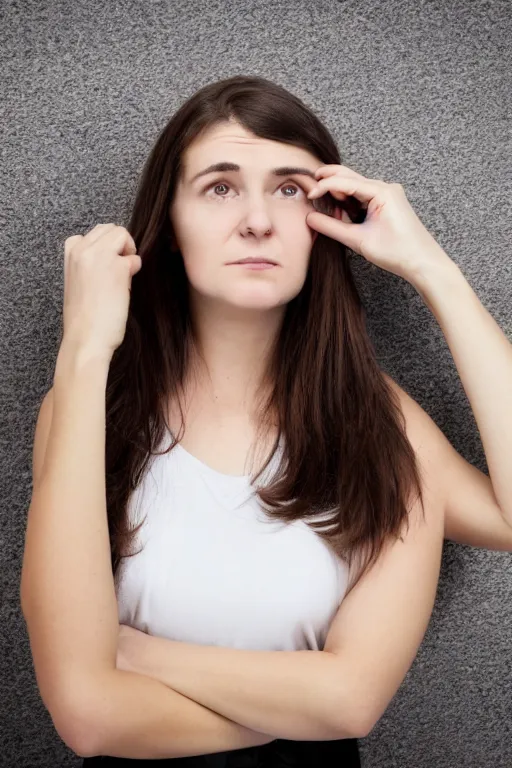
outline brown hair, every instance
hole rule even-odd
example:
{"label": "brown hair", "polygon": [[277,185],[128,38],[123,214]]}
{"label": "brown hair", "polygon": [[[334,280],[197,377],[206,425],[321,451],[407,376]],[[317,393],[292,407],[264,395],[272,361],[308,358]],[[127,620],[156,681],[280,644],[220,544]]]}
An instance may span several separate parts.
{"label": "brown hair", "polygon": [[[407,438],[400,403],[380,369],[366,329],[364,308],[353,278],[345,245],[319,233],[313,245],[305,282],[299,294],[287,304],[281,328],[272,348],[260,393],[259,424],[262,430],[268,425],[271,412],[277,416],[279,434],[266,463],[252,479],[256,480],[268,465],[283,433],[286,446],[272,483],[258,490],[258,497],[271,519],[286,521],[302,519],[352,568],[357,556],[364,555],[358,576],[371,567],[390,538],[399,538],[404,523],[408,523],[408,502],[413,491],[419,496],[424,514],[422,489],[415,454]],[[189,310],[188,281],[180,251],[172,252],[173,233],[169,213],[181,167],[182,152],[204,131],[218,123],[234,119],[256,136],[304,148],[325,164],[342,163],[335,142],[323,124],[301,100],[277,84],[260,77],[237,76],[205,86],[182,105],[159,135],[143,170],[128,228],[143,262],[133,279],[125,337],[111,359],[106,393],[106,476],[108,517],[113,571],[116,582],[121,558],[138,554],[129,551],[142,522],[132,528],[128,513],[128,502],[167,431],[166,406],[170,397],[179,404],[183,427],[182,386],[195,342]],[[353,198],[344,206],[353,222],[365,220],[361,208]],[[326,195],[324,205],[334,204]]]}

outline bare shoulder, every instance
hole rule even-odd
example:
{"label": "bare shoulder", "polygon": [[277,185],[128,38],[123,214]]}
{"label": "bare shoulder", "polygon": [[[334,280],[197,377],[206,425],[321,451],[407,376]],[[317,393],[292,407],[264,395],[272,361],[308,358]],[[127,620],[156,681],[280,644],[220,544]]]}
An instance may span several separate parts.
{"label": "bare shoulder", "polygon": [[430,418],[417,402],[390,376],[386,373],[382,372],[383,377],[398,400],[405,421],[406,431],[409,438],[413,431],[418,429],[423,417],[422,414],[427,417]]}
{"label": "bare shoulder", "polygon": [[382,375],[391,388],[398,396],[403,411],[405,409],[404,417],[411,416],[410,410],[411,404],[415,404],[420,408],[418,404],[390,375],[382,371]]}
{"label": "bare shoulder", "polygon": [[[391,389],[397,396],[405,422],[407,434],[414,446],[424,445],[428,437],[435,443],[443,434],[429,415],[415,399],[410,395],[390,376],[383,372],[384,378],[389,385]],[[421,436],[421,441],[417,441]],[[430,447],[434,448],[435,444]]]}
{"label": "bare shoulder", "polygon": [[451,457],[452,447],[444,434],[430,416],[418,402],[412,397],[390,376],[383,372],[384,378],[397,397],[404,419],[406,435],[414,451],[420,466],[426,490],[431,494],[433,500],[441,511],[444,510],[447,480],[445,459]]}
{"label": "bare shoulder", "polygon": [[[443,460],[447,454],[439,449],[450,445],[444,435],[424,409],[390,376],[382,371],[383,377],[395,395],[404,419],[404,427],[407,438],[414,452],[420,472],[421,485],[425,511],[431,516],[444,520],[446,505],[446,473],[443,466]],[[349,575],[350,591],[356,586],[361,576],[361,564],[357,558]]]}

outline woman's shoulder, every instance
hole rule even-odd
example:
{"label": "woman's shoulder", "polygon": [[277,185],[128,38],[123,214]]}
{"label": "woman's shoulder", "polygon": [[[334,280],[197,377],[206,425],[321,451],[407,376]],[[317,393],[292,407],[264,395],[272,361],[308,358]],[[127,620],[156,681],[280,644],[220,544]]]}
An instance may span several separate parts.
{"label": "woman's shoulder", "polygon": [[382,375],[392,391],[396,394],[407,426],[411,425],[417,420],[427,416],[426,412],[422,408],[416,400],[410,396],[408,392],[401,387],[399,385],[392,377],[383,371],[382,370]]}
{"label": "woman's shoulder", "polygon": [[386,373],[382,371],[383,377],[391,389],[397,396],[408,429],[412,429],[421,425],[425,426],[432,421],[430,417],[427,413],[417,401],[390,376]]}
{"label": "woman's shoulder", "polygon": [[402,394],[406,394],[405,392],[391,376],[383,371],[381,371],[383,377],[388,384],[395,392],[401,396]]}
{"label": "woman's shoulder", "polygon": [[444,491],[444,474],[447,468],[444,466],[446,454],[445,448],[448,444],[446,437],[433,419],[422,406],[387,374],[383,373],[385,379],[392,390],[396,393],[404,419],[404,426],[407,438],[421,464],[425,483],[431,490],[438,501]]}

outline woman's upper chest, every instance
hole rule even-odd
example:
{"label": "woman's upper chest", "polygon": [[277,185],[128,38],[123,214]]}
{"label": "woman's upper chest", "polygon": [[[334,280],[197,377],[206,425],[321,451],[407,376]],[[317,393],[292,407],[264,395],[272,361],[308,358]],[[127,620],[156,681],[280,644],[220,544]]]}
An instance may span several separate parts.
{"label": "woman's upper chest", "polygon": [[[183,449],[200,461],[220,473],[239,476],[251,474],[263,464],[278,432],[274,428],[255,452],[256,427],[246,411],[222,410],[196,397],[193,403],[188,406],[183,419],[183,436],[179,443]],[[170,430],[175,437],[179,436],[182,423],[181,415],[178,407],[172,403],[169,407],[168,420]]]}

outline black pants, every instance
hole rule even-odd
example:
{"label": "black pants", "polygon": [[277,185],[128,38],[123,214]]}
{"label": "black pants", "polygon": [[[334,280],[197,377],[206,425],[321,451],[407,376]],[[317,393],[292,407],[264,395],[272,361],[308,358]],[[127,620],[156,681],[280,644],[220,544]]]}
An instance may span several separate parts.
{"label": "black pants", "polygon": [[[159,765],[175,768],[335,768],[361,768],[357,738],[324,741],[297,741],[277,739],[267,744],[235,750],[204,755],[159,759]],[[84,759],[82,765],[86,768],[118,768],[128,765],[134,759],[105,756],[95,756]],[[151,765],[155,760],[136,760],[143,766]]]}

